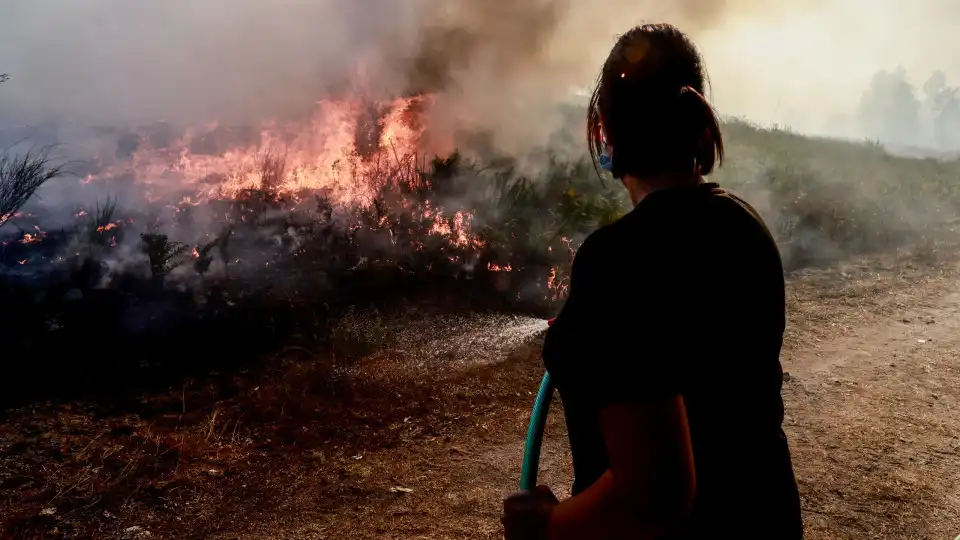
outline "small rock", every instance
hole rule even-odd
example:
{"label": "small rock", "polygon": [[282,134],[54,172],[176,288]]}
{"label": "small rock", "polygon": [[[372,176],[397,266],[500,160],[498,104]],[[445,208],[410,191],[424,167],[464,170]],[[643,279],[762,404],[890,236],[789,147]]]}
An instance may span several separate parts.
{"label": "small rock", "polygon": [[41,510],[39,514],[42,516],[51,516],[56,514],[58,510],[54,507],[49,507]]}
{"label": "small rock", "polygon": [[412,493],[414,489],[397,486],[395,486],[390,488],[391,493]]}
{"label": "small rock", "polygon": [[783,375],[783,381],[785,382],[789,382],[792,378],[790,373],[788,372],[784,372]]}

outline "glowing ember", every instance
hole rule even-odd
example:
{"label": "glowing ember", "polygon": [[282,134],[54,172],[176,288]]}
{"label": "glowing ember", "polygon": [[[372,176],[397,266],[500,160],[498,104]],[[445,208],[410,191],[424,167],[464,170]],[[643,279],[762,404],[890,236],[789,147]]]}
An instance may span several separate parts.
{"label": "glowing ember", "polygon": [[569,279],[557,268],[552,268],[547,278],[547,287],[549,292],[548,299],[558,300],[566,297],[569,287]]}

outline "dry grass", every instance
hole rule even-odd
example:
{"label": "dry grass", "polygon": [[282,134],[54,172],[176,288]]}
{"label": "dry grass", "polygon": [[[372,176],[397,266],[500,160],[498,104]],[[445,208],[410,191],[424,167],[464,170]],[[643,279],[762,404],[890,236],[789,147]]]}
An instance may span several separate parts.
{"label": "dry grass", "polygon": [[[220,532],[265,529],[301,530],[284,537],[315,537],[319,529],[329,537],[378,538],[387,533],[433,538],[458,529],[464,537],[495,538],[496,498],[509,489],[528,407],[542,370],[535,343],[501,364],[467,364],[459,370],[416,370],[417,360],[400,354],[387,362],[345,364],[303,348],[290,347],[257,369],[191,381],[169,392],[107,407],[93,404],[39,404],[8,412],[0,429],[0,515],[5,538],[131,536],[148,530],[161,537],[206,538]],[[797,456],[805,500],[817,538],[834,538],[826,530],[877,531],[871,508],[918,527],[937,516],[910,502],[933,496],[915,491],[923,485],[896,479],[909,471],[912,446],[864,448],[857,441],[890,439],[892,433],[912,439],[937,428],[937,415],[910,420],[894,407],[904,392],[883,393],[909,381],[851,379],[822,393],[816,376],[792,366],[796,378],[785,391],[792,414],[791,435],[801,446]],[[832,271],[808,271],[790,281],[791,330],[784,358],[789,367],[801,356],[917,304],[919,291],[935,295],[956,276],[951,267],[909,266],[907,258],[856,262]],[[552,422],[555,437],[547,449],[547,477],[562,482],[566,466],[558,413]],[[840,495],[830,486],[853,460],[866,467],[873,463],[880,480],[841,481]],[[390,340],[383,317],[364,322],[356,316],[340,325],[348,337],[373,323],[379,340]],[[886,413],[872,417],[877,401],[864,401],[865,413],[854,417],[840,403],[866,399],[865,392],[890,402]],[[450,506],[442,489],[455,490],[461,504]],[[821,449],[831,454],[829,468],[818,464]],[[856,497],[858,514],[843,502]],[[305,523],[315,533],[301,533]],[[938,411],[954,403],[945,399]],[[503,455],[488,454],[499,447]]]}

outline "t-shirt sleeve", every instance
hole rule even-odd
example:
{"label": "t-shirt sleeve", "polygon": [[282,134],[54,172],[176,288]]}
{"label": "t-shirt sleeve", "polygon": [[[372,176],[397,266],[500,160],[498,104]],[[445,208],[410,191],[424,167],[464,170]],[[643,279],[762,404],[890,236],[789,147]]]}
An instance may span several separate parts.
{"label": "t-shirt sleeve", "polygon": [[598,236],[589,238],[578,252],[571,275],[570,296],[551,332],[551,353],[562,357],[559,361],[570,384],[593,399],[609,402],[681,393],[684,387],[684,377],[695,361],[687,351],[693,335],[683,335],[681,329],[695,327],[694,314],[683,315],[686,293],[683,263],[670,249],[659,248],[665,242],[646,242],[622,252],[621,242],[608,241]]}

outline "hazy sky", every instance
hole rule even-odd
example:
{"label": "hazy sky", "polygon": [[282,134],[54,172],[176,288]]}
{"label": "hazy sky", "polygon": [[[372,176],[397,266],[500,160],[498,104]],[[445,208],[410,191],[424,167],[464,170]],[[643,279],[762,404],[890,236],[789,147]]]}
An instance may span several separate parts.
{"label": "hazy sky", "polygon": [[[412,60],[442,56],[447,80],[439,105],[446,122],[470,122],[493,129],[506,147],[539,138],[552,126],[545,109],[572,89],[590,83],[617,35],[637,22],[667,20],[691,32],[704,54],[712,77],[714,101],[722,113],[760,121],[785,123],[805,132],[841,131],[843,116],[851,114],[875,71],[903,66],[918,87],[937,67],[946,71],[950,84],[960,83],[960,35],[953,29],[960,20],[960,2],[953,0],[688,0],[669,2],[650,0],[101,0],[0,0],[0,69],[13,77],[0,88],[0,118],[34,121],[55,118],[100,123],[162,119],[200,121],[218,118],[246,120],[307,109],[324,87],[348,80],[359,71],[388,92],[409,84]],[[458,41],[448,36],[453,29],[468,37]]]}

